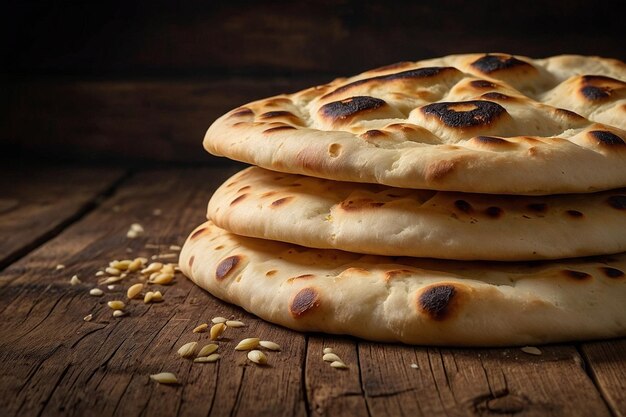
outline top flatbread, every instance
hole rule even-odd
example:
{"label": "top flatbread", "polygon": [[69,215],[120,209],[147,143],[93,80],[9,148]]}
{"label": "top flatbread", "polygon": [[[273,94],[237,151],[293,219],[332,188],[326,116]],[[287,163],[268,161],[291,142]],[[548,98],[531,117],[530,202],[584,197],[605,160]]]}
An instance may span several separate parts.
{"label": "top flatbread", "polygon": [[222,116],[209,128],[203,144],[209,152],[274,170],[346,181],[378,183],[399,187],[486,193],[533,195],[596,191],[626,186],[626,64],[616,60],[568,55],[535,60],[525,57],[497,54],[468,54],[393,65],[291,94],[273,97],[247,104]]}

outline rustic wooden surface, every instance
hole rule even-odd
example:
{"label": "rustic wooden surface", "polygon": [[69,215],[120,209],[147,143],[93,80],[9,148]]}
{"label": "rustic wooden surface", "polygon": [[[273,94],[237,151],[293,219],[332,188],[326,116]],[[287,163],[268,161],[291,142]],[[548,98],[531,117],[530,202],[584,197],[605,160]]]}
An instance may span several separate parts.
{"label": "rustic wooden surface", "polygon": [[[542,356],[529,355],[517,348],[497,349],[443,349],[363,342],[349,337],[297,333],[262,321],[233,306],[218,301],[178,274],[175,285],[160,287],[166,301],[145,306],[140,300],[128,303],[129,316],[114,319],[105,302],[124,298],[128,282],[98,298],[87,294],[96,284],[94,273],[113,259],[160,253],[147,244],[161,245],[161,253],[170,253],[169,244],[182,244],[188,232],[203,220],[206,203],[213,189],[237,168],[227,167],[218,169],[196,168],[141,171],[126,175],[115,170],[107,174],[87,168],[64,169],[64,175],[51,175],[56,169],[42,168],[29,174],[36,179],[20,198],[30,203],[31,223],[9,211],[0,212],[2,238],[19,223],[22,235],[48,240],[37,248],[26,240],[11,245],[31,250],[0,273],[0,416],[146,416],[155,415],[190,416],[409,416],[626,416],[626,339],[541,347]],[[195,364],[178,356],[175,351],[186,341],[208,342],[207,333],[193,334],[190,330],[217,315],[240,318],[248,327],[228,330],[220,344],[221,361],[213,364]],[[246,362],[244,353],[231,350],[239,339],[254,335],[278,342],[283,351],[269,354],[269,365],[261,368]],[[321,360],[323,347],[332,347],[348,363],[349,370],[334,370]],[[181,383],[175,386],[158,385],[149,379],[149,374],[167,370],[176,373]],[[126,231],[133,222],[140,222],[147,232],[140,239],[126,239]],[[59,229],[54,233],[42,232],[37,216]],[[62,199],[70,202],[62,209],[35,209],[38,204],[60,205]],[[81,285],[71,286],[68,279],[76,273],[82,280]],[[14,169],[1,171],[4,178],[19,178]],[[95,317],[90,323],[82,320],[89,312]],[[54,268],[60,263],[67,266],[62,271]],[[37,201],[39,192],[49,197]]]}

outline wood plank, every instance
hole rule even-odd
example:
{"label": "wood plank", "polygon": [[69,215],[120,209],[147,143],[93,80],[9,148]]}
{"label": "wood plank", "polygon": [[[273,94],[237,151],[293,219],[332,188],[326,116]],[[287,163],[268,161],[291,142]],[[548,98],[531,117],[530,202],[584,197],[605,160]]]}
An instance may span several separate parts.
{"label": "wood plank", "polygon": [[289,73],[296,71],[350,73],[402,60],[427,58],[454,53],[485,51],[499,51],[538,56],[568,52],[605,55],[624,59],[623,22],[615,2],[595,2],[593,8],[584,0],[542,2],[540,7],[529,6],[528,2],[491,2],[488,7],[469,6],[461,0],[447,0],[442,2],[388,1],[367,1],[350,0],[305,2],[240,1],[212,2],[193,0],[182,2],[140,0],[131,4],[114,1],[91,4],[48,4],[42,1],[28,7],[22,4],[8,5],[6,28],[8,46],[7,59],[9,73],[27,72],[71,74],[193,74],[242,72]]}
{"label": "wood plank", "polygon": [[8,120],[0,126],[0,134],[8,139],[2,145],[24,155],[37,155],[49,158],[53,156],[83,160],[169,161],[188,163],[214,163],[219,160],[211,156],[202,149],[202,140],[207,129],[214,120],[229,110],[253,100],[306,87],[328,80],[325,78],[251,78],[233,77],[185,81],[157,80],[133,81],[23,81],[10,84],[5,89],[7,107],[3,116]]}
{"label": "wood plank", "polygon": [[626,416],[626,338],[616,340],[585,343],[581,345],[580,349],[583,355],[587,369],[607,403],[616,417],[622,417]]}
{"label": "wood plank", "polygon": [[[0,293],[0,409],[6,410],[3,416],[26,415],[54,416],[59,415],[137,415],[168,414],[232,416],[267,415],[302,416],[306,414],[301,386],[305,344],[304,336],[268,324],[249,315],[237,308],[220,303],[180,275],[175,285],[161,287],[166,302],[146,305],[139,300],[129,303],[127,317],[113,319],[105,301],[124,298],[126,283],[98,298],[88,295],[88,289],[96,284],[95,272],[110,260],[155,253],[144,248],[147,242],[164,245],[181,244],[192,228],[203,220],[206,204],[211,191],[232,172],[225,170],[198,169],[162,171],[139,174],[120,187],[114,197],[51,241],[7,269],[0,278],[9,282]],[[219,343],[222,358],[217,364],[194,364],[177,356],[176,351],[184,342],[195,341],[208,344],[208,333],[192,334],[193,328],[217,315],[240,318],[249,325],[240,329],[229,329]],[[249,336],[256,336],[275,341],[283,347],[282,352],[268,353],[269,366],[261,368],[246,361],[244,353],[231,350],[238,340]],[[176,386],[161,386],[150,380],[147,376],[160,371],[175,372],[182,384]],[[140,222],[146,230],[145,236],[131,240],[125,236],[131,222]],[[76,273],[83,281],[82,285],[70,286],[68,277]],[[54,270],[53,266],[60,261],[68,266],[62,273]],[[86,323],[82,318],[90,312],[94,319]],[[162,210],[161,216],[152,215],[155,208]]]}
{"label": "wood plank", "polygon": [[95,206],[97,199],[107,192],[124,173],[122,169],[114,169],[52,166],[40,167],[27,165],[18,167],[9,164],[4,166],[0,174],[0,237],[0,270],[18,258],[56,234],[66,225],[75,220]]}
{"label": "wood plank", "polygon": [[573,346],[542,346],[542,356],[535,356],[524,353],[519,349],[456,349],[418,348],[396,345],[383,345],[359,341],[358,347],[365,398],[372,416],[392,416],[399,415],[432,416],[455,415],[476,416],[510,414],[528,416],[611,416],[610,412],[582,368],[579,356]]}
{"label": "wood plank", "polygon": [[[310,415],[321,416],[364,416],[369,414],[363,391],[355,340],[351,338],[336,337],[330,336],[313,335],[308,337],[305,373],[306,390]],[[350,367],[346,370],[331,368],[328,362],[322,360],[324,348],[330,348]]]}

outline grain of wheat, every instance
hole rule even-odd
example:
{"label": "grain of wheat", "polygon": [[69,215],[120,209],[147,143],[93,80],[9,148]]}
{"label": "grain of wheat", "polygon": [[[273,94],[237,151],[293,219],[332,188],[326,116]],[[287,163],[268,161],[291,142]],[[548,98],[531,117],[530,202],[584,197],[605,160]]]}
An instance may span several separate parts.
{"label": "grain of wheat", "polygon": [[327,362],[342,361],[336,354],[332,353],[328,353],[323,355],[322,359]]}
{"label": "grain of wheat", "polygon": [[97,271],[95,274],[96,277],[99,277],[105,275],[105,272],[100,270],[101,271]]}
{"label": "grain of wheat", "polygon": [[197,356],[200,357],[211,355],[213,353],[217,351],[219,345],[211,343],[206,345],[201,348]]}
{"label": "grain of wheat", "polygon": [[210,330],[210,338],[211,340],[215,340],[221,336],[226,328],[225,324],[223,323],[220,323],[213,325]]}
{"label": "grain of wheat", "polygon": [[235,350],[250,350],[255,348],[259,346],[260,339],[258,338],[247,338],[240,341],[235,348]]}
{"label": "grain of wheat", "polygon": [[243,322],[234,320],[228,320],[224,323],[229,327],[233,328],[237,328],[244,327],[245,325]]}
{"label": "grain of wheat", "polygon": [[126,314],[123,310],[114,310],[112,314],[113,316],[117,318],[122,316]]}
{"label": "grain of wheat", "polygon": [[174,275],[173,274],[165,273],[160,273],[152,279],[149,281],[152,283],[161,285],[165,285],[169,284],[173,281],[174,277]]}
{"label": "grain of wheat", "polygon": [[207,356],[198,357],[193,360],[194,362],[199,363],[208,363],[215,362],[220,359],[220,354],[215,353]]}
{"label": "grain of wheat", "polygon": [[184,358],[190,357],[195,355],[195,353],[198,343],[196,342],[189,342],[180,347],[177,352],[181,357],[186,357]]}
{"label": "grain of wheat", "polygon": [[218,317],[220,316],[212,318],[212,323],[216,324],[223,323],[224,323],[229,320],[223,317]]}
{"label": "grain of wheat", "polygon": [[341,361],[333,361],[330,365],[331,367],[341,369],[347,369],[348,367],[346,364]]}
{"label": "grain of wheat", "polygon": [[141,274],[145,274],[144,275],[153,273],[159,271],[163,266],[163,264],[158,262],[152,262],[154,263],[150,263],[147,267],[142,270],[141,269]]}
{"label": "grain of wheat", "polygon": [[105,272],[111,275],[118,276],[122,273],[121,272],[119,269],[112,267],[107,267],[106,269],[105,267]]}
{"label": "grain of wheat", "polygon": [[95,296],[102,296],[104,293],[101,289],[97,288],[92,288],[89,292],[90,295]]}
{"label": "grain of wheat", "polygon": [[127,297],[128,299],[132,299],[139,295],[143,289],[144,285],[142,283],[138,283],[129,287],[127,291]]}
{"label": "grain of wheat", "polygon": [[181,250],[181,246],[177,245],[170,245],[169,248],[170,250],[179,251]]}
{"label": "grain of wheat", "polygon": [[65,267],[65,265],[61,264],[57,264],[59,265],[56,265],[55,269],[58,270],[64,269]]}
{"label": "grain of wheat", "polygon": [[323,351],[324,354],[333,353],[334,353],[333,349],[331,348],[324,348]]}
{"label": "grain of wheat", "polygon": [[127,270],[130,272],[135,272],[141,269],[142,265],[142,263],[140,259],[136,258],[129,264]]}
{"label": "grain of wheat", "polygon": [[208,325],[207,323],[203,323],[199,325],[192,330],[193,333],[200,333],[206,331],[207,327],[208,329]]}
{"label": "grain of wheat", "polygon": [[93,316],[92,314],[89,314],[82,319],[87,322],[88,322],[92,320]]}
{"label": "grain of wheat", "polygon": [[269,350],[276,351],[280,351],[281,349],[280,345],[277,344],[277,343],[270,341],[261,341],[260,340],[259,345]]}
{"label": "grain of wheat", "polygon": [[522,351],[528,354],[535,355],[541,355],[542,353],[542,351],[536,347],[530,346],[524,346],[526,347],[522,347],[521,350]]}
{"label": "grain of wheat", "polygon": [[247,355],[248,359],[253,362],[257,364],[263,365],[267,363],[267,358],[265,354],[261,351],[257,350],[251,350]]}
{"label": "grain of wheat", "polygon": [[125,303],[121,301],[117,300],[112,300],[114,301],[109,301],[107,304],[111,309],[116,310],[123,310],[125,307]]}
{"label": "grain of wheat", "polygon": [[176,377],[173,373],[167,372],[164,372],[156,374],[150,375],[150,378],[155,381],[162,384],[177,384],[178,382]]}
{"label": "grain of wheat", "polygon": [[70,284],[73,286],[81,284],[83,282],[77,277],[79,276],[75,275],[70,279]]}

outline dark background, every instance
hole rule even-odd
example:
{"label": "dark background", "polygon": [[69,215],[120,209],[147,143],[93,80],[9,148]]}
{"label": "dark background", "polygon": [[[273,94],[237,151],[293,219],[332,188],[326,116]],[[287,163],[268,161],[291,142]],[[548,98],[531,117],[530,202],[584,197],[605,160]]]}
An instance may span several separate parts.
{"label": "dark background", "polygon": [[37,159],[155,163],[221,163],[201,150],[202,134],[215,118],[230,109],[251,100],[298,89],[398,61],[423,59],[455,53],[478,52],[509,52],[538,58],[563,53],[593,54],[626,60],[625,25],[619,2],[559,1],[548,2],[376,1],[318,1],[312,2],[226,1],[62,1],[15,1],[2,7],[3,42],[1,155],[14,161]]}

